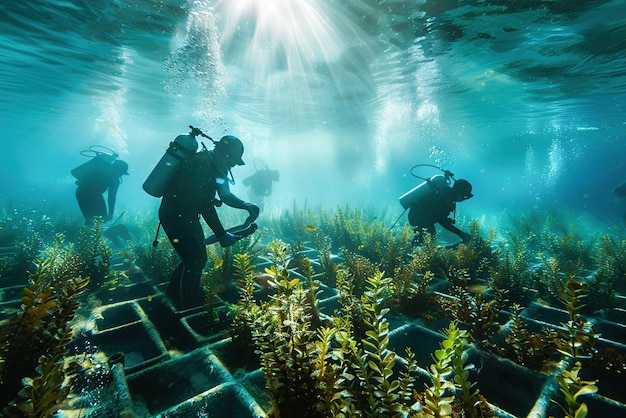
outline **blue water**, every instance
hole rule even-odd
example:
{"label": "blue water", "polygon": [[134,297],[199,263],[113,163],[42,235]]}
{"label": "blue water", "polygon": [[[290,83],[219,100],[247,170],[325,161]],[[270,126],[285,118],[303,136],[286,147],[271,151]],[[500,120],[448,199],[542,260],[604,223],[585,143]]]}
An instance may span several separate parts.
{"label": "blue water", "polygon": [[[282,173],[266,206],[280,211],[294,204],[329,207],[340,205],[387,207],[393,215],[402,213],[396,198],[419,182],[408,173],[413,164],[424,163],[441,165],[473,183],[475,198],[458,206],[470,218],[529,208],[579,211],[610,222],[623,222],[626,203],[611,190],[626,179],[626,1],[515,1],[233,0],[213,1],[153,0],[4,1],[0,9],[0,121],[1,127],[0,198],[3,209],[33,206],[49,214],[68,213],[79,217],[70,170],[86,160],[79,152],[96,143],[115,149],[130,165],[130,174],[120,188],[117,212],[155,211],[159,201],[142,192],[141,185],[172,139],[193,124],[215,138],[232,133],[244,140],[246,165],[233,172],[239,181],[264,164]],[[245,197],[245,189],[238,183],[233,191]]]}

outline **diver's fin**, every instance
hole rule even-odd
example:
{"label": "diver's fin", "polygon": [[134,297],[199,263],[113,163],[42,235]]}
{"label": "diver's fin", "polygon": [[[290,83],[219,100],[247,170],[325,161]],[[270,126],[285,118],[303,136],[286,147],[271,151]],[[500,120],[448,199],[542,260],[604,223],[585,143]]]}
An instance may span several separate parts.
{"label": "diver's fin", "polygon": [[[244,222],[244,224],[229,229],[226,231],[236,236],[238,240],[254,233],[258,228],[257,223],[252,223],[247,226]],[[209,245],[218,242],[219,240],[216,235],[213,235],[205,238],[204,243],[205,245]]]}

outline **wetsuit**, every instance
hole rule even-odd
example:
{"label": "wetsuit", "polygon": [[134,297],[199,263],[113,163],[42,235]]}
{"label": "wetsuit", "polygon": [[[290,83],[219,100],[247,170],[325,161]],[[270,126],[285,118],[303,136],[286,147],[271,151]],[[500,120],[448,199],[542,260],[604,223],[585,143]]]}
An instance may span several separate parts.
{"label": "wetsuit", "polygon": [[181,259],[173,274],[167,291],[174,302],[181,309],[197,306],[203,303],[203,293],[200,286],[200,278],[207,260],[206,248],[204,244],[204,234],[199,217],[201,215],[214,233],[219,237],[224,235],[225,231],[215,209],[215,196],[217,191],[221,200],[229,206],[237,208],[246,208],[246,203],[230,193],[227,176],[219,170],[210,152],[203,151],[193,155],[178,166],[164,194],[159,210],[159,217],[161,224],[173,247]]}
{"label": "wetsuit", "polygon": [[264,169],[256,172],[252,175],[243,180],[244,186],[249,186],[254,195],[261,197],[271,196],[272,191],[272,183],[277,180],[277,172],[268,169]]}
{"label": "wetsuit", "polygon": [[272,185],[274,181],[278,181],[279,175],[278,171],[272,170],[266,168],[255,172],[254,174],[248,177],[243,180],[243,185],[249,187],[247,195],[248,193],[249,200],[263,207],[264,198],[270,196],[272,193]]}
{"label": "wetsuit", "polygon": [[[93,225],[94,217],[101,216],[105,221],[110,220],[114,212],[116,200],[116,196],[120,182],[120,178],[115,169],[111,166],[102,165],[79,178],[76,182],[78,186],[76,193],[76,197],[81,211],[85,219],[85,225]],[[103,195],[105,191],[108,191],[108,212]]]}
{"label": "wetsuit", "polygon": [[409,222],[414,228],[416,235],[415,243],[420,243],[424,240],[422,234],[423,230],[433,235],[436,233],[435,226],[436,222],[446,229],[460,236],[465,233],[453,225],[453,220],[448,217],[456,208],[455,193],[452,188],[447,186],[439,188],[410,207],[408,217]]}

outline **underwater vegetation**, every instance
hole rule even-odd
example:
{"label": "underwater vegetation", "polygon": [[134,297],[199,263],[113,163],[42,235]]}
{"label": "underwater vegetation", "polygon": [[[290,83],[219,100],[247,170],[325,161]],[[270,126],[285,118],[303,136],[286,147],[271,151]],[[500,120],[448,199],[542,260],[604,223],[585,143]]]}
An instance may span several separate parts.
{"label": "underwater vegetation", "polygon": [[[103,282],[108,275],[112,252],[102,236],[102,225],[98,221],[92,229],[68,223],[63,219],[56,225],[46,216],[37,222],[22,216],[14,223],[11,218],[3,219],[0,237],[4,244],[19,249],[16,253],[6,254],[1,276],[3,286],[23,285],[21,302],[0,326],[0,405],[2,416],[51,417],[62,407],[71,388],[65,381],[65,357],[68,353],[67,347],[73,340],[72,322],[80,305],[78,298]],[[68,243],[65,234],[56,231],[64,226],[73,238],[73,242]]]}
{"label": "underwater vegetation", "polygon": [[[445,247],[430,235],[419,248],[412,245],[412,231],[407,227],[389,229],[377,215],[347,208],[331,212],[294,209],[262,224],[258,232],[227,248],[207,247],[208,262],[202,276],[207,321],[214,332],[227,330],[232,348],[260,366],[264,376],[272,416],[401,416],[414,417],[467,416],[480,417],[496,415],[479,384],[480,369],[473,364],[488,352],[553,378],[560,389],[553,402],[565,416],[581,417],[589,413],[585,395],[603,391],[603,381],[623,382],[626,371],[626,353],[604,342],[592,316],[624,304],[623,289],[626,278],[626,240],[607,234],[575,232],[571,226],[555,228],[554,217],[535,215],[512,219],[508,227],[487,229],[475,219],[464,225],[473,238],[468,242]],[[40,416],[37,411],[57,412],[73,389],[64,364],[79,297],[98,296],[116,276],[110,269],[114,258],[122,258],[157,286],[166,283],[179,260],[165,238],[153,246],[149,237],[132,241],[115,253],[104,238],[100,223],[89,229],[61,221],[69,235],[58,233],[59,226],[48,219],[34,221],[3,219],[0,240],[5,247],[16,248],[19,242],[26,251],[3,254],[0,279],[24,286],[24,297],[9,319],[1,323],[2,405],[9,416]],[[413,323],[438,332],[439,346],[425,354],[418,341],[409,341],[404,348],[392,345],[397,325]],[[554,325],[532,319],[532,311],[541,306],[557,310],[566,318]],[[39,221],[46,225],[39,237],[30,236]],[[7,337],[27,332],[24,341]],[[320,306],[321,294],[333,303]],[[42,391],[50,395],[45,399],[35,399]],[[19,358],[19,349],[30,354]]]}
{"label": "underwater vegetation", "polygon": [[86,288],[89,282],[89,277],[81,278],[73,275],[75,264],[71,251],[62,247],[62,239],[58,238],[56,247],[48,249],[48,258],[37,262],[37,270],[30,274],[30,284],[24,287],[20,310],[0,329],[0,404],[3,416],[18,417],[51,417],[61,407],[70,390],[65,384],[64,357],[68,352],[66,347],[72,341],[73,331],[70,325],[80,304],[76,299]]}
{"label": "underwater vegetation", "polygon": [[[354,288],[348,285],[340,286],[345,311],[339,312],[332,316],[321,316],[310,296],[316,293],[311,284],[290,276],[287,246],[278,240],[269,244],[273,264],[265,270],[274,277],[272,284],[277,290],[269,301],[256,304],[250,287],[252,272],[246,256],[241,256],[238,276],[248,280],[235,320],[239,331],[248,327],[246,341],[252,340],[266,377],[267,388],[273,403],[271,416],[292,416],[296,413],[308,417],[337,416],[451,416],[453,401],[470,416],[485,416],[486,410],[475,384],[469,381],[469,371],[474,367],[467,363],[468,333],[460,330],[453,321],[444,332],[445,339],[432,358],[434,362],[427,372],[433,383],[421,393],[414,388],[419,377],[418,367],[409,347],[403,358],[389,348],[389,323],[385,317],[391,310],[386,306],[392,294],[389,290],[392,280],[378,271],[366,280],[365,288],[359,298],[355,295]],[[338,274],[344,284],[347,272],[341,269]],[[460,392],[458,400],[453,396],[457,387]],[[415,407],[422,402],[423,408]]]}
{"label": "underwater vegetation", "polygon": [[[570,230],[563,230],[560,235],[550,229],[551,217],[546,219],[546,236],[537,236],[536,229],[519,222],[514,227],[536,231],[523,238],[518,236],[511,242],[496,238],[493,230],[484,238],[477,221],[470,221],[471,242],[449,248],[441,247],[431,237],[419,248],[412,248],[408,232],[388,234],[383,225],[369,222],[363,227],[358,216],[341,226],[346,212],[340,211],[334,218],[325,212],[317,218],[310,212],[289,215],[287,225],[293,241],[301,248],[303,242],[318,244],[318,258],[306,264],[320,282],[337,289],[340,308],[313,321],[319,313],[310,297],[317,291],[298,275],[292,278],[288,272],[302,272],[291,265],[303,263],[278,251],[288,245],[274,242],[269,245],[273,267],[265,270],[274,278],[271,282],[276,291],[269,301],[255,302],[252,281],[248,281],[242,307],[237,309],[235,334],[246,330],[246,341],[252,341],[261,360],[273,406],[274,416],[291,416],[294,411],[309,416],[484,416],[490,408],[471,378],[472,365],[458,365],[469,358],[464,350],[474,346],[509,358],[529,368],[549,373],[561,364],[566,364],[558,380],[566,407],[556,401],[567,416],[586,416],[586,405],[577,397],[594,392],[596,379],[581,380],[583,375],[600,377],[608,371],[597,368],[598,361],[608,353],[597,348],[599,334],[580,313],[593,313],[618,305],[615,290],[624,280],[621,264],[624,247],[608,236],[587,241]],[[442,348],[433,354],[434,363],[423,368],[410,366],[415,360],[410,349],[402,356],[388,349],[389,318],[403,315],[437,321],[447,320]],[[526,329],[521,313],[531,302],[565,308],[571,319],[555,329],[544,327],[539,335]],[[624,376],[624,355],[609,349],[611,374]],[[430,379],[426,391],[415,390],[414,385],[424,377],[424,370]],[[250,263],[241,277],[254,277]],[[343,245],[347,229],[351,238]]]}

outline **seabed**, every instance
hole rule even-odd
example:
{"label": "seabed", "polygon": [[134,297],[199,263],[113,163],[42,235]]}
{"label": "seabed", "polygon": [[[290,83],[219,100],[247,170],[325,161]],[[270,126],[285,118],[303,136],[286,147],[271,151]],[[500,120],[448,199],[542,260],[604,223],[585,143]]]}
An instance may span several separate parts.
{"label": "seabed", "polygon": [[[63,417],[149,416],[154,417],[265,417],[271,414],[273,403],[266,389],[266,379],[259,356],[234,344],[227,319],[212,320],[205,306],[179,311],[166,295],[167,280],[158,281],[148,277],[138,268],[129,264],[129,259],[118,251],[112,256],[110,270],[127,273],[124,283],[119,282],[94,295],[82,295],[73,327],[75,334],[66,357],[66,375],[74,379],[72,391],[57,415]],[[481,394],[498,417],[532,417],[565,416],[553,400],[565,406],[557,379],[572,362],[562,360],[541,371],[531,369],[491,351],[478,344],[470,344],[468,362],[476,366],[471,376]],[[445,317],[429,318],[390,313],[386,318],[389,325],[388,348],[401,355],[410,346],[423,373],[432,362],[432,353],[439,349],[443,338],[442,331],[451,321]],[[626,351],[626,298],[617,291],[614,306],[583,317],[595,327],[598,347],[610,349],[624,358]],[[587,405],[588,417],[611,417],[626,416],[626,379],[623,374],[597,377],[598,391],[578,399]],[[541,329],[563,330],[571,315],[564,307],[550,306],[537,297],[518,311],[526,329],[537,332]],[[19,308],[24,285],[2,279],[0,283],[0,327]],[[331,317],[342,308],[339,290],[325,284],[319,267],[312,278],[321,282],[317,298],[319,311],[323,317]],[[430,290],[444,300],[458,297],[447,278],[435,277],[429,284]],[[506,334],[514,324],[512,309],[501,309],[498,313],[499,330],[491,339],[503,343]],[[301,244],[300,251],[316,268],[321,265],[321,252],[310,241]],[[214,295],[214,309],[218,310],[237,300],[228,289]],[[265,252],[255,256],[254,270],[261,274],[275,262]],[[257,286],[255,295],[260,300],[269,300],[267,287]],[[477,281],[473,292],[490,292],[485,282]],[[289,270],[289,276],[305,281],[306,277],[294,268]],[[344,261],[341,255],[333,255],[333,262],[339,265]],[[418,391],[428,385],[419,380],[415,386]],[[315,232],[315,228],[307,225],[305,229]]]}

